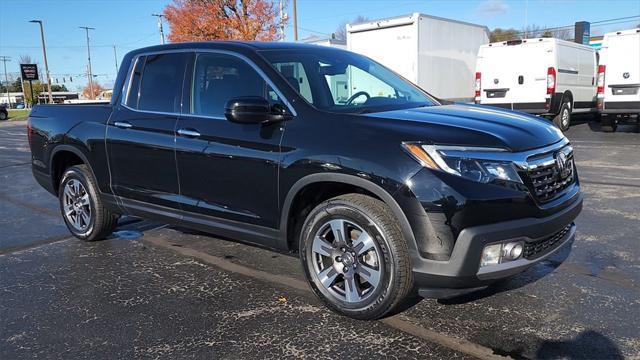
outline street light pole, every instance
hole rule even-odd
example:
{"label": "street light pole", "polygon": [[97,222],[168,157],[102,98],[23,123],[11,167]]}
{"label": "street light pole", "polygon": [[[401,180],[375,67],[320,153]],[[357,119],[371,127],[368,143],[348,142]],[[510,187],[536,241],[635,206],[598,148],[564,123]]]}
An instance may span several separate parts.
{"label": "street light pole", "polygon": [[157,17],[158,21],[158,26],[160,34],[161,40],[161,44],[165,45],[165,40],[163,28],[163,22],[162,18],[164,18],[164,15],[162,14],[152,14],[152,16]]}
{"label": "street light pole", "polygon": [[0,62],[1,60],[4,64],[5,79],[6,87],[6,93],[7,97],[8,107],[11,108],[11,103],[9,91],[9,84],[8,77],[7,73],[6,62],[10,61],[10,57],[6,56],[0,56]]}
{"label": "street light pole", "polygon": [[91,64],[90,46],[89,39],[89,30],[95,30],[95,28],[88,27],[84,26],[82,26],[78,28],[85,29],[86,33],[87,50],[88,56],[88,77],[90,96],[89,96],[92,101],[94,99],[93,84],[93,78]]}
{"label": "street light pole", "polygon": [[116,46],[114,45],[113,44],[114,59],[115,63],[116,77],[118,73],[118,62],[116,50]]}
{"label": "street light pole", "polygon": [[297,16],[297,4],[296,0],[293,0],[293,15],[294,37],[294,41],[298,42],[298,35]]}
{"label": "street light pole", "polygon": [[48,99],[49,103],[53,103],[51,84],[51,79],[49,70],[48,65],[46,50],[43,23],[41,20],[32,20],[29,22],[34,23],[38,23],[40,27],[41,39],[44,59],[46,76],[47,77],[48,95]]}

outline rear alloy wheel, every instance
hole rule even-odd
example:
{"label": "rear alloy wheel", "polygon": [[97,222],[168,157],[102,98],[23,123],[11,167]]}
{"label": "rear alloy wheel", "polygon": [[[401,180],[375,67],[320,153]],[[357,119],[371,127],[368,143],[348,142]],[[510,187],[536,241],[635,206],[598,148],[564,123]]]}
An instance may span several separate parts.
{"label": "rear alloy wheel", "polygon": [[555,116],[553,121],[555,125],[559,128],[564,132],[568,130],[570,126],[571,118],[571,106],[569,102],[564,102],[561,107],[559,113]]}
{"label": "rear alloy wheel", "polygon": [[84,165],[78,165],[68,168],[64,173],[58,189],[60,207],[64,220],[70,232],[76,237],[84,241],[90,241],[102,239],[109,235],[116,228],[119,217],[118,214],[113,213],[104,207],[100,198],[98,187],[88,166]]}
{"label": "rear alloy wheel", "polygon": [[0,111],[0,121],[7,120],[8,116],[8,113],[3,111]]}
{"label": "rear alloy wheel", "polygon": [[412,276],[407,247],[396,220],[387,206],[379,200],[360,194],[348,194],[325,201],[311,211],[303,227],[300,242],[300,257],[307,277],[315,294],[330,308],[338,313],[359,319],[375,319],[386,315],[405,299],[412,288]]}

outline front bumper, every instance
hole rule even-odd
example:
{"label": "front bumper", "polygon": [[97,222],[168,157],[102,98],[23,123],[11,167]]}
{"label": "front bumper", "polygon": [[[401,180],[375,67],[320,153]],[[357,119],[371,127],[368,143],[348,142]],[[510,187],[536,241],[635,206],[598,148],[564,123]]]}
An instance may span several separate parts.
{"label": "front bumper", "polygon": [[[575,238],[576,226],[572,223],[582,209],[582,195],[577,193],[578,198],[568,207],[552,215],[542,218],[526,218],[467,228],[461,231],[448,261],[438,261],[421,258],[414,260],[413,270],[415,282],[420,294],[424,297],[445,298],[456,296],[483,288],[498,280],[512,276],[551,256],[560,249],[571,244]],[[510,262],[480,268],[480,260],[482,251],[485,245],[502,241],[516,241],[520,240],[529,243],[539,242],[560,232],[567,228],[561,237],[549,248],[536,257],[527,259],[523,258]]]}

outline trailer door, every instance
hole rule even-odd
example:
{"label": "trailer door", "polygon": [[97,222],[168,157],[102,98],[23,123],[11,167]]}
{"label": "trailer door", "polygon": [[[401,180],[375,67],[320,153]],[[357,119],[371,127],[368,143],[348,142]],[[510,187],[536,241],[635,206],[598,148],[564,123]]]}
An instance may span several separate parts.
{"label": "trailer door", "polygon": [[349,47],[351,51],[364,55],[378,62],[394,71],[412,82],[417,83],[417,39],[415,22],[397,25],[391,27],[370,29],[350,32]]}

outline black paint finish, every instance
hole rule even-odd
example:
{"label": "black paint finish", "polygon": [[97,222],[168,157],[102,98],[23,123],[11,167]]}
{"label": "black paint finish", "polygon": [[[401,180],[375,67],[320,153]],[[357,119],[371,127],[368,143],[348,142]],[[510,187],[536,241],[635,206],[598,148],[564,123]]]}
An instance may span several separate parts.
{"label": "black paint finish", "polygon": [[[53,170],[57,164],[54,155],[59,150],[76,153],[90,165],[104,194],[115,195],[125,212],[166,220],[229,236],[247,237],[263,245],[286,249],[288,224],[298,214],[290,212],[298,194],[314,184],[346,184],[372,194],[386,202],[394,212],[407,239],[415,267],[424,261],[446,261],[452,253],[459,233],[468,228],[523,218],[546,218],[580,201],[578,185],[564,198],[544,207],[537,205],[528,190],[482,184],[444,173],[423,168],[402,150],[401,144],[406,141],[477,147],[497,147],[516,152],[543,147],[563,141],[563,134],[547,121],[525,114],[476,105],[453,104],[389,110],[365,114],[341,114],[317,110],[303,99],[284,78],[260,54],[265,51],[337,52],[342,50],[295,44],[211,42],[176,44],[139,49],[126,55],[115,85],[111,104],[67,106],[53,105],[38,106],[31,113],[33,168],[37,179],[46,189],[55,189]],[[132,110],[121,105],[121,92],[130,63],[137,55],[172,51],[181,53],[219,51],[243,58],[257,68],[290,105],[287,121],[267,124],[242,124],[230,122],[221,117],[194,116],[189,114],[192,62],[186,65],[180,109],[175,113],[156,113]],[[116,126],[116,122],[131,125],[126,128]],[[178,130],[192,131],[186,135]]]}

